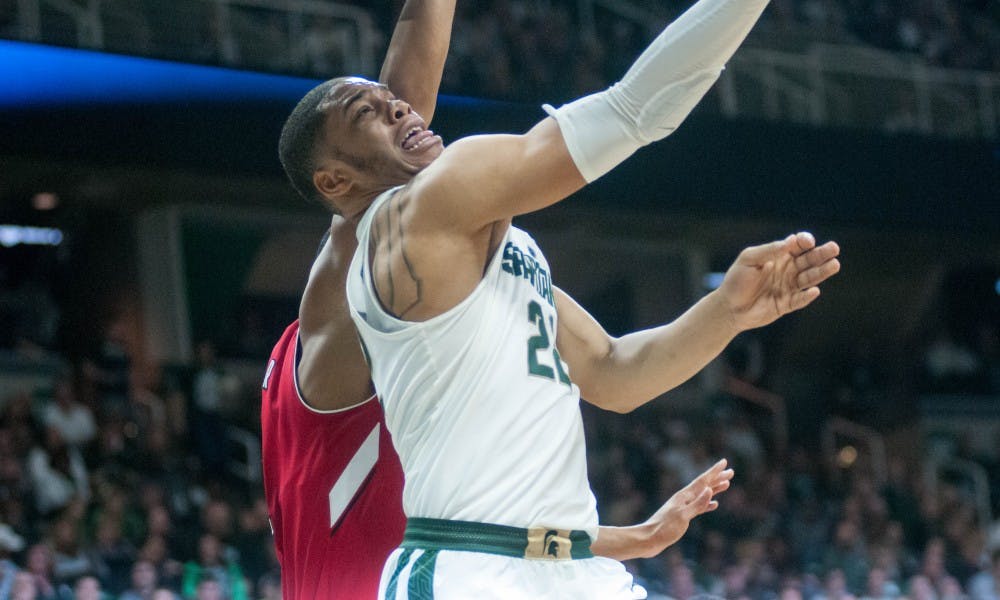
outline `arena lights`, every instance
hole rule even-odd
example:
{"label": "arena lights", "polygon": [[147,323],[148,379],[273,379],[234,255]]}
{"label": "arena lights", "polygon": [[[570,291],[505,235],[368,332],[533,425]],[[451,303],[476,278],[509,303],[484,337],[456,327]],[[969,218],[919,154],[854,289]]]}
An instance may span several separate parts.
{"label": "arena lights", "polygon": [[246,72],[223,68],[185,64],[153,59],[114,55],[93,51],[46,46],[37,44],[0,40],[0,80],[12,84],[0,86],[0,107],[35,108],[56,106],[143,103],[167,103],[185,101],[216,101],[222,99],[235,99],[241,101],[287,99],[300,97],[317,82],[304,78]]}
{"label": "arena lights", "polygon": [[[173,104],[189,102],[212,102],[235,103],[262,101],[287,103],[291,106],[321,80],[294,76],[261,73],[229,68],[189,64],[156,59],[118,55],[89,50],[48,46],[34,43],[0,40],[0,104],[0,108],[32,109],[75,106],[147,104]],[[442,95],[440,104],[455,106],[500,106],[502,102]]]}
{"label": "arena lights", "polygon": [[33,209],[40,211],[46,211],[53,210],[58,207],[60,199],[57,194],[49,192],[40,192],[33,196],[31,201]]}
{"label": "arena lights", "polygon": [[858,451],[854,446],[848,445],[840,449],[837,455],[837,462],[841,468],[851,468],[858,458]]}
{"label": "arena lights", "polygon": [[58,229],[23,226],[22,225],[0,224],[0,247],[9,248],[20,245],[58,246],[63,240],[63,232]]}

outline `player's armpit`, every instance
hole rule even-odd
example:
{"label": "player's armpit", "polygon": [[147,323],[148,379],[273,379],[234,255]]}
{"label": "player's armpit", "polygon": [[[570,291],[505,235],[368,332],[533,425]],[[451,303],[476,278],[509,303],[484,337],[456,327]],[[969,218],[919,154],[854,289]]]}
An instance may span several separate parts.
{"label": "player's armpit", "polygon": [[372,393],[369,373],[347,305],[346,294],[346,273],[356,242],[353,226],[342,218],[334,216],[329,238],[314,263],[299,309],[299,333],[302,352],[297,368],[299,388],[310,407],[319,410],[334,410],[347,407],[365,401]]}
{"label": "player's armpit", "polygon": [[424,231],[479,232],[492,223],[541,209],[565,198],[586,184],[570,156],[558,126],[553,119],[547,118],[522,135],[483,135],[464,138],[447,147],[439,158],[413,179],[408,193],[413,199],[414,214],[411,223]]}
{"label": "player's armpit", "polygon": [[606,393],[606,386],[602,386],[603,372],[607,367],[615,341],[591,315],[565,292],[557,287],[553,286],[558,319],[558,328],[556,336],[557,346],[561,357],[567,363],[572,379],[579,386],[581,398],[594,405],[607,410],[614,410],[613,403],[614,398]]}

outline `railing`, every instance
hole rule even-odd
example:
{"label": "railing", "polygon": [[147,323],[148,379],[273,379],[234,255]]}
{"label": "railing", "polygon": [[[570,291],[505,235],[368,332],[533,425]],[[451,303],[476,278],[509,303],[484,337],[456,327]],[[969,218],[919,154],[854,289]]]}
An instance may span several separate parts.
{"label": "railing", "polygon": [[[26,40],[68,44],[113,51],[322,77],[348,73],[375,76],[377,55],[386,37],[365,9],[323,0],[177,0],[167,3],[150,0],[17,0],[17,35]],[[730,117],[764,118],[820,126],[842,126],[958,138],[1000,138],[1000,74],[930,67],[913,55],[892,53],[856,45],[796,42],[794,51],[769,50],[782,41],[769,34],[754,37],[737,52],[714,91],[715,97],[703,103]],[[595,13],[636,24],[653,34],[661,24],[658,16],[627,0],[576,0],[581,36],[596,38]]]}
{"label": "railing", "polygon": [[731,117],[747,116],[796,122],[818,126],[846,126],[879,129],[891,132],[913,132],[947,137],[990,138],[999,136],[998,113],[1000,109],[1000,74],[930,67],[914,57],[862,47],[815,44],[805,54],[782,52],[757,48],[743,48],[734,57],[719,84],[721,111]]}
{"label": "railing", "polygon": [[964,482],[971,486],[970,492],[975,505],[979,522],[984,527],[989,527],[993,522],[992,511],[990,501],[990,484],[986,469],[977,463],[967,460],[944,456],[933,458],[926,462],[924,477],[929,492],[932,496],[936,496],[944,475],[951,474],[962,476]]}
{"label": "railing", "polygon": [[836,468],[841,457],[848,459],[840,461],[841,466],[848,467],[852,466],[860,454],[854,445],[840,447],[837,441],[846,438],[867,451],[873,476],[876,484],[881,485],[887,481],[888,467],[884,437],[872,428],[838,417],[833,417],[824,424],[821,435],[821,445],[824,455],[830,462],[831,470],[835,473],[839,472]]}
{"label": "railing", "polygon": [[228,467],[230,472],[244,481],[255,484],[262,480],[261,445],[260,439],[250,432],[235,426],[228,426],[227,431],[227,437],[233,451],[229,457]]}
{"label": "railing", "polygon": [[[221,30],[234,37],[228,40],[230,46],[242,47],[241,55],[232,57],[228,63],[249,66],[243,58],[251,48],[245,43],[245,35],[256,31],[273,37],[287,51],[283,63],[268,65],[278,70],[289,70],[327,76],[348,73],[372,75],[376,74],[375,55],[382,36],[369,13],[357,7],[316,0],[201,0],[215,5]],[[267,53],[258,52],[257,56],[265,59],[269,58]]]}
{"label": "railing", "polygon": [[788,435],[788,423],[786,403],[782,396],[757,387],[734,377],[727,377],[724,386],[725,391],[737,398],[766,410],[770,413],[774,449],[776,457],[783,457],[787,449]]}
{"label": "railing", "polygon": [[[908,132],[947,137],[974,138],[992,138],[1000,136],[1000,74],[931,67],[914,55],[884,51],[855,44],[803,42],[801,35],[795,36],[795,51],[777,51],[772,46],[781,44],[781,34],[753,37],[734,56],[716,88],[719,110],[728,117],[766,118],[820,126],[848,126],[902,133]],[[654,13],[627,0],[576,0],[581,33],[585,37],[596,37],[596,12],[641,26],[653,36],[663,24]]]}
{"label": "railing", "polygon": [[14,33],[23,40],[74,45],[82,47],[285,72],[325,76],[346,73],[373,75],[376,69],[376,55],[382,42],[382,35],[369,12],[358,7],[319,0],[181,0],[174,2],[111,0],[17,0],[17,23]]}

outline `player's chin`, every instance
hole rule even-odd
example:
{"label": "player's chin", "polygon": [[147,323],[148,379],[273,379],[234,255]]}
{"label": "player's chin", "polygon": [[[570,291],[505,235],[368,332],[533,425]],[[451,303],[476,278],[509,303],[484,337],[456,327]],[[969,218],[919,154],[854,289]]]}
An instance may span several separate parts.
{"label": "player's chin", "polygon": [[421,171],[429,165],[440,156],[444,148],[443,143],[435,136],[436,139],[425,142],[421,147],[414,150],[407,151],[403,151],[403,159],[405,163],[417,172]]}

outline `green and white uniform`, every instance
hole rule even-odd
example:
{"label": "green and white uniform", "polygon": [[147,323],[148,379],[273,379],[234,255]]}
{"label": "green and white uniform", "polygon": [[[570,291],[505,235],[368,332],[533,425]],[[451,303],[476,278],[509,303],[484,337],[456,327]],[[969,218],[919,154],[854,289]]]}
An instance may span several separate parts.
{"label": "green and white uniform", "polygon": [[[550,575],[577,591],[571,597],[634,598],[630,577],[617,562],[606,559],[544,560],[557,557],[589,557],[589,539],[596,539],[598,525],[595,500],[587,478],[584,433],[579,407],[579,392],[556,349],[557,318],[549,266],[532,237],[511,225],[475,290],[457,306],[424,322],[404,322],[386,313],[377,298],[369,272],[369,234],[374,212],[397,191],[392,189],[376,199],[358,225],[359,244],[348,275],[347,289],[351,312],[369,357],[372,374],[405,475],[403,506],[408,518],[456,531],[459,538],[510,542],[529,527],[539,539],[526,555],[540,560],[517,558],[486,543],[459,552],[432,532],[425,536],[408,528],[409,546],[395,552],[387,564],[381,585],[402,598],[527,598],[552,597]],[[476,523],[508,526],[479,537]],[[405,595],[433,581],[433,596]],[[471,529],[450,525],[454,522],[469,522]],[[496,587],[496,595],[481,595]]]}

